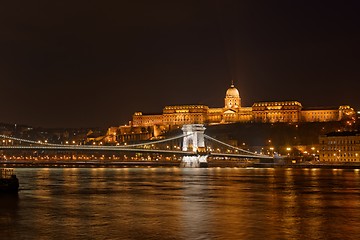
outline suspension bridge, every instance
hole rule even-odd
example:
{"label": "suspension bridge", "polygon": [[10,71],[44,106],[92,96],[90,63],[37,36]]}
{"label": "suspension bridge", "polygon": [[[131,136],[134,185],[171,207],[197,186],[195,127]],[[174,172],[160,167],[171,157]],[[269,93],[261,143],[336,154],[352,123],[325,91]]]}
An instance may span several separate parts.
{"label": "suspension bridge", "polygon": [[[0,150],[36,150],[73,151],[105,151],[122,152],[145,153],[177,154],[182,156],[180,167],[198,168],[196,167],[206,167],[208,162],[207,160],[209,156],[214,157],[219,157],[255,159],[274,159],[273,156],[266,155],[253,152],[236,147],[216,139],[205,134],[205,127],[201,124],[190,124],[188,125],[183,125],[182,129],[183,133],[178,136],[168,138],[154,141],[150,141],[136,144],[112,146],[81,145],[58,144],[43,142],[38,142],[30,140],[3,135],[0,135],[0,138],[10,140],[17,143],[12,145],[0,145]],[[157,144],[165,144],[175,140],[182,141],[182,147],[177,149],[169,149],[153,148]],[[228,152],[224,153],[208,150],[205,142],[212,142],[223,146],[229,149]]]}

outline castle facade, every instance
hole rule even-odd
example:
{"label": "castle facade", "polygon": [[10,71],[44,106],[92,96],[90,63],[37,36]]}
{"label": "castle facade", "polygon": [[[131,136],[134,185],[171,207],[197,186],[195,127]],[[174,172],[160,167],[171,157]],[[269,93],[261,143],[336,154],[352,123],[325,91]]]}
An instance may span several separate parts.
{"label": "castle facade", "polygon": [[281,122],[289,123],[312,122],[322,122],[346,120],[355,117],[356,113],[354,109],[347,105],[343,105],[336,107],[310,108],[304,108],[300,102],[296,101],[257,102],[250,107],[243,107],[238,89],[232,84],[227,90],[224,99],[224,107],[220,108],[211,108],[205,105],[183,105],[165,106],[162,113],[158,114],[144,114],[141,112],[135,112],[130,125],[134,127],[165,126],[180,126],[186,124],[192,124],[196,123],[205,124],[217,124],[249,122],[274,123]]}

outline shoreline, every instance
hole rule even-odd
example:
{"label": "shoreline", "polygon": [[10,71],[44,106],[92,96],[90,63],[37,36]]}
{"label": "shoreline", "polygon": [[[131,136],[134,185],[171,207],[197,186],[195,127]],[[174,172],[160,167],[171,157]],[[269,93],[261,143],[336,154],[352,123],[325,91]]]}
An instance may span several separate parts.
{"label": "shoreline", "polygon": [[[0,167],[3,168],[122,168],[151,167],[180,167],[180,161],[135,161],[129,162],[123,161],[115,162],[95,161],[79,162],[59,161],[45,162],[11,161],[0,161]],[[360,169],[360,164],[332,164],[326,163],[306,164],[302,163],[294,164],[287,164],[265,163],[255,163],[233,162],[232,161],[226,162],[219,162],[217,163],[212,161],[208,163],[208,168],[227,168],[231,167],[238,168],[303,168],[338,169]]]}
{"label": "shoreline", "polygon": [[357,164],[330,164],[327,163],[323,164],[254,164],[254,167],[259,168],[289,168],[308,169],[354,169],[360,169],[360,164],[356,165]]}
{"label": "shoreline", "polygon": [[152,161],[144,161],[122,162],[109,162],[101,161],[75,162],[63,161],[41,162],[23,162],[25,161],[19,162],[18,161],[8,162],[0,161],[0,167],[19,168],[120,168],[143,167],[175,167],[180,165],[180,162],[160,161],[162,162]]}

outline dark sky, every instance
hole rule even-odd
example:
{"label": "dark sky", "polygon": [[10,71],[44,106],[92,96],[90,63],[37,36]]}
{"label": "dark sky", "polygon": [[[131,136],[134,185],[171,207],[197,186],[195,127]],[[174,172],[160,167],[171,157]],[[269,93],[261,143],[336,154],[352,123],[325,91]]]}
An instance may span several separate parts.
{"label": "dark sky", "polygon": [[360,110],[360,54],[359,1],[304,1],[277,0],[251,1],[212,0],[122,1],[57,1],[16,0],[0,2],[0,49],[1,115],[0,122],[24,124],[43,127],[106,127],[126,124],[136,110],[151,113],[161,112],[165,105],[199,103],[222,108],[226,91],[232,78],[241,95],[243,106],[250,106],[257,101],[299,100],[304,107],[349,105]]}

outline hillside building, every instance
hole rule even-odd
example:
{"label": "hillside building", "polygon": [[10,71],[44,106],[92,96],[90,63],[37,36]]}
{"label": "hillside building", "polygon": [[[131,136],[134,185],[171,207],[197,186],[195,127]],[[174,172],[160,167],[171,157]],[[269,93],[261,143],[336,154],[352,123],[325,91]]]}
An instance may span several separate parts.
{"label": "hillside building", "polygon": [[224,107],[220,108],[211,108],[205,105],[185,105],[165,106],[162,113],[156,114],[145,114],[141,112],[135,112],[130,125],[134,127],[144,127],[157,125],[160,126],[181,126],[185,124],[191,124],[195,123],[206,124],[220,124],[242,122],[255,122],[270,123],[283,122],[288,123],[311,122],[317,122],[340,121],[346,119],[351,119],[355,117],[356,113],[350,106],[344,105],[336,107],[310,108],[304,108],[300,102],[296,101],[257,102],[250,107],[243,107],[238,89],[232,83],[230,87],[226,92],[224,100]]}
{"label": "hillside building", "polygon": [[343,132],[332,132],[325,135],[319,137],[320,148],[319,157],[319,161],[324,162],[360,162],[360,132],[356,131],[345,131]]}

